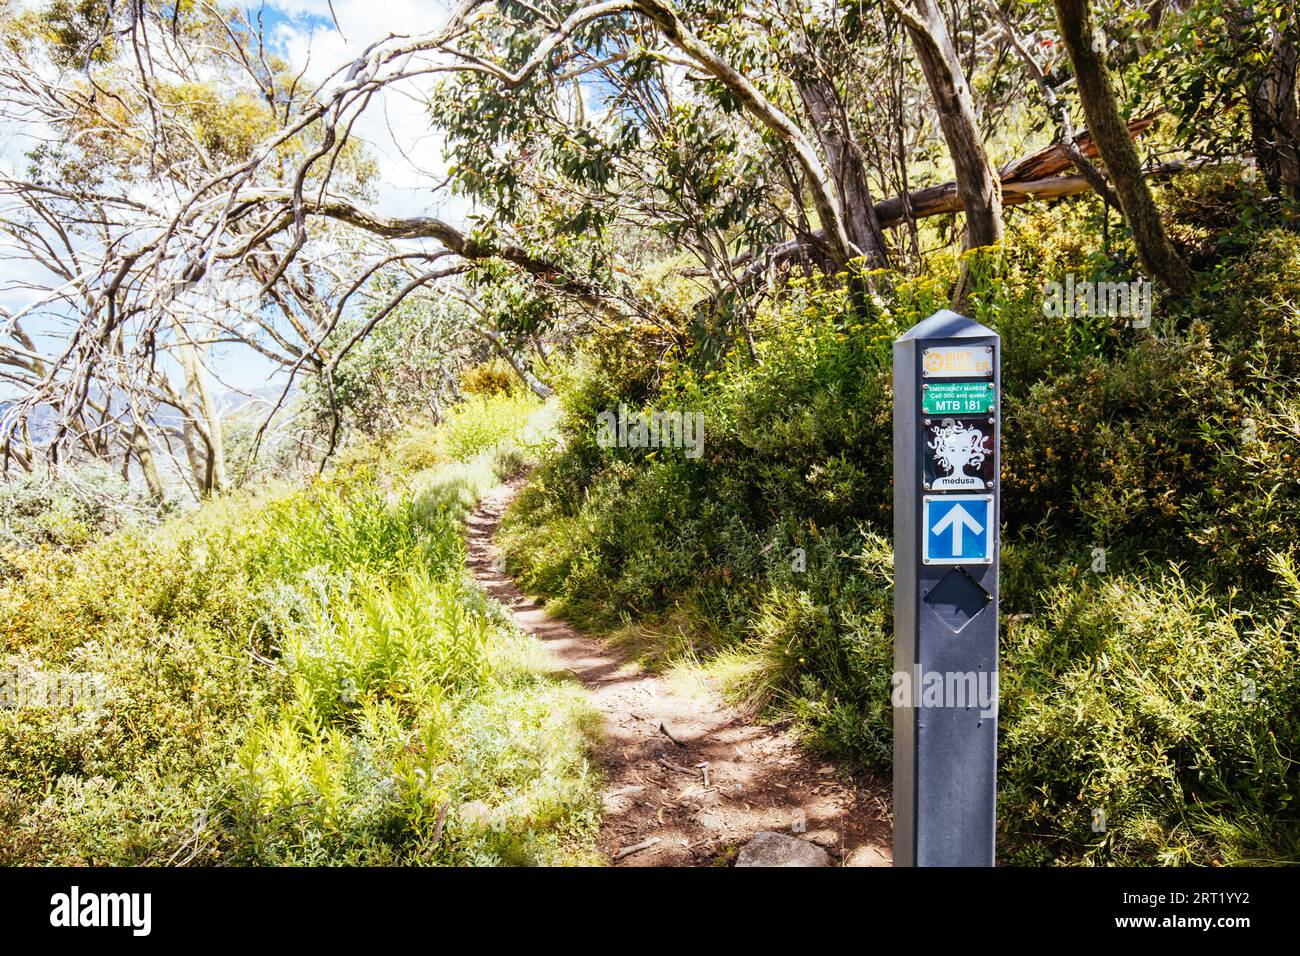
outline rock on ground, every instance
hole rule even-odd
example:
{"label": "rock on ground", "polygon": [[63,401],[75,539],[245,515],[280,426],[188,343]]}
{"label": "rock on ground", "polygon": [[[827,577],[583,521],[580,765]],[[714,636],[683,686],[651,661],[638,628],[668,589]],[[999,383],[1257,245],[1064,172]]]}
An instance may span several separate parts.
{"label": "rock on ground", "polygon": [[845,859],[842,865],[846,867],[892,867],[891,859],[874,846],[862,846],[851,852]]}
{"label": "rock on ground", "polygon": [[831,865],[829,855],[822,848],[794,837],[774,832],[759,832],[741,849],[735,864],[739,867],[824,867]]}

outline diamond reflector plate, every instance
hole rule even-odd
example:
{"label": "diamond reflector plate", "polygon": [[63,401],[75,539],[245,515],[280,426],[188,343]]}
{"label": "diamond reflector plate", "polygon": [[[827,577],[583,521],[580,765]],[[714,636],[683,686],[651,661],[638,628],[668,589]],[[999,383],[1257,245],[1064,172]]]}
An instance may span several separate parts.
{"label": "diamond reflector plate", "polygon": [[923,597],[923,602],[956,633],[960,631],[991,602],[991,595],[962,568],[953,568]]}

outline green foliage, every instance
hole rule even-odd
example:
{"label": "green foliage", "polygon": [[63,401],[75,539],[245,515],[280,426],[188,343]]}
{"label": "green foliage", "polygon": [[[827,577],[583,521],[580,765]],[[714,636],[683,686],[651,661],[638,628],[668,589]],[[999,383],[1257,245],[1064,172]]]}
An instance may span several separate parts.
{"label": "green foliage", "polygon": [[440,428],[428,421],[409,425],[393,436],[384,451],[384,459],[388,467],[398,474],[411,474],[436,466],[444,461],[439,451]]}
{"label": "green foliage", "polygon": [[[971,253],[972,314],[1001,332],[1004,343],[1004,520],[1002,683],[1002,852],[1008,862],[1199,863],[1296,859],[1300,849],[1292,743],[1297,735],[1294,538],[1297,444],[1296,236],[1261,223],[1214,247],[1198,279],[1196,300],[1174,315],[1157,302],[1153,329],[1135,331],[1122,317],[1045,314],[1043,303],[1048,281],[1132,278],[1126,260],[1097,248],[1090,210],[1029,208],[1013,218],[1004,247]],[[791,283],[755,320],[753,352],[737,347],[709,371],[698,368],[688,347],[648,373],[634,339],[592,342],[589,356],[562,388],[564,445],[543,466],[506,519],[507,550],[524,581],[565,613],[609,631],[655,665],[704,663],[736,701],[773,718],[792,718],[814,747],[877,770],[888,766],[891,739],[890,676],[892,670],[889,344],[899,331],[945,304],[955,262],[923,278],[873,275],[875,295],[855,300],[826,280]],[[705,414],[704,456],[690,461],[679,450],[602,448],[595,443],[595,415],[621,400],[636,408],[695,408]],[[1094,808],[1108,816],[1105,835],[1091,833]],[[1091,570],[1095,547],[1106,550],[1106,574]]]}
{"label": "green foliage", "polygon": [[[732,691],[756,710],[775,705],[792,711],[819,746],[852,759],[884,760],[889,753],[887,663],[891,658],[882,609],[884,578],[853,573],[845,561],[863,547],[854,516],[889,523],[889,346],[897,332],[920,316],[908,310],[931,299],[916,283],[900,282],[893,309],[874,307],[868,316],[855,312],[843,291],[821,280],[795,283],[777,307],[758,316],[755,362],[736,351],[720,368],[701,372],[684,362],[669,367],[651,407],[704,413],[703,457],[690,461],[678,448],[649,451],[598,447],[594,421],[600,411],[647,394],[641,368],[597,342],[588,363],[565,387],[564,453],[544,464],[507,520],[504,539],[528,586],[550,595],[558,607],[591,624],[613,627],[633,621],[654,633],[654,646],[638,649],[652,661],[720,652]],[[627,368],[632,383],[609,378]],[[880,722],[863,724],[863,711],[875,713]]]}
{"label": "green foliage", "polygon": [[1025,396],[1006,398],[1003,473],[1008,522],[1030,523],[1046,502],[1063,512],[1054,523],[1103,544],[1124,536],[1147,540],[1175,555],[1187,551],[1186,494],[1195,494],[1199,480],[1216,465],[1216,452],[1203,438],[1202,427],[1207,417],[1217,414],[1231,388],[1202,328],[1195,328],[1186,339],[1161,341],[1147,337],[1109,362],[1089,357],[1067,374],[1037,383]]}
{"label": "green foliage", "polygon": [[[1162,100],[1176,119],[1175,138],[1179,145],[1203,156],[1238,156],[1254,152],[1259,143],[1251,138],[1270,135],[1271,130],[1254,128],[1249,103],[1282,55],[1283,42],[1293,45],[1300,39],[1300,26],[1287,3],[1225,3],[1220,0],[1193,0],[1179,15],[1161,18],[1159,42],[1145,44],[1145,54],[1136,66],[1141,85],[1160,91]],[[1258,156],[1268,175],[1266,157]],[[1278,182],[1268,184],[1276,191]]]}
{"label": "green foliage", "polygon": [[519,386],[518,378],[505,360],[497,358],[491,361],[477,364],[466,369],[461,375],[461,390],[471,395],[491,395],[514,392]]}
{"label": "green foliage", "polygon": [[67,550],[74,550],[105,534],[152,519],[154,510],[138,491],[105,465],[89,464],[67,469],[60,478],[37,474],[21,474],[0,484],[0,550],[46,545]]}
{"label": "green foliage", "polygon": [[[1177,570],[1144,577],[1117,576],[1054,586],[1045,596],[1043,614],[1009,626],[1003,642],[1000,819],[1011,863],[1148,861],[1163,864],[1294,860],[1300,852],[1296,822],[1295,742],[1300,734],[1295,603],[1293,558],[1278,556],[1273,566],[1290,581],[1281,606],[1246,613],[1187,581]],[[1102,810],[1108,823],[1103,833],[1092,832],[1092,813]]]}
{"label": "green foliage", "polygon": [[53,0],[34,17],[36,27],[49,42],[52,56],[56,63],[63,67],[83,68],[87,62],[103,62],[109,60],[116,45],[116,38],[110,34],[105,36],[105,24],[110,21],[111,5],[104,0]]}
{"label": "green foliage", "polygon": [[[476,319],[464,306],[447,299],[415,293],[404,299],[347,352],[335,370],[331,390],[315,377],[304,377],[303,401],[318,430],[332,430],[334,409],[338,411],[343,433],[356,433],[370,439],[391,437],[404,433],[407,426],[438,415],[455,394],[455,377],[460,369],[473,366],[484,349],[467,329]],[[342,319],[326,346],[340,351],[375,315],[363,315]],[[378,300],[395,295],[409,278],[399,274],[381,274],[375,283]]]}
{"label": "green foliage", "polygon": [[[1044,310],[1046,282],[1133,279],[1133,246],[1093,201],[1013,212],[1004,244],[955,256],[956,215],[904,226],[920,275],[856,270],[737,294],[723,274],[751,268],[776,238],[829,229],[808,189],[820,179],[762,103],[812,116],[822,159],[858,154],[885,193],[948,174],[928,107],[905,148],[897,127],[920,80],[879,5],[852,4],[829,19],[780,8],[683,0],[691,32],[754,85],[744,90],[714,64],[686,71],[660,48],[684,36],[655,18],[610,10],[538,48],[569,5],[485,4],[456,34],[456,49],[479,68],[450,72],[431,100],[451,159],[450,184],[484,212],[460,245],[473,316],[417,291],[390,315],[348,316],[323,345],[339,362],[334,380],[303,395],[317,428],[366,434],[327,480],[209,503],[185,521],[116,531],[129,502],[105,477],[89,495],[27,482],[1,488],[0,626],[9,673],[60,668],[99,675],[113,696],[92,706],[0,713],[0,862],[521,863],[581,859],[595,819],[578,692],[542,672],[528,643],[461,578],[460,518],[488,485],[543,450],[537,407],[472,333],[481,320],[513,344],[571,320],[555,293],[593,289],[614,303],[643,286],[637,322],[597,330],[563,386],[562,440],[509,520],[509,550],[526,581],[575,616],[615,630],[653,662],[703,659],[748,708],[795,722],[816,748],[882,769],[890,747],[890,341],[947,301],[959,266],[970,278],[969,312],[1004,337],[1005,588],[1002,847],[1014,862],[1216,862],[1297,857],[1293,740],[1297,738],[1295,529],[1300,448],[1300,242],[1284,222],[1277,146],[1255,96],[1297,35],[1285,4],[1103,4],[1101,42],[1128,108],[1146,111],[1156,94],[1176,121],[1142,146],[1191,158],[1255,154],[1263,185],[1235,166],[1181,177],[1159,191],[1173,240],[1198,272],[1195,294],[1140,332],[1119,317]],[[152,184],[159,168],[197,172],[245,161],[279,124],[299,130],[268,157],[265,187],[325,143],[320,125],[293,125],[310,96],[232,15],[190,4],[124,8],[97,0],[54,0],[6,22],[6,50],[27,48],[107,95],[76,97],[58,135],[29,154],[36,192],[62,198],[41,222],[98,223],[75,210],[112,184]],[[595,416],[622,406],[698,413],[706,423],[700,459],[673,449],[603,448],[595,439]],[[122,32],[138,20],[196,52],[198,74],[124,85]],[[1002,44],[991,61],[973,47],[966,71],[998,150],[1037,121],[1005,114],[1017,90]],[[363,196],[375,169],[356,145],[316,165],[307,185],[320,195]],[[1038,2],[1009,9],[1058,88],[1063,63]],[[987,35],[988,10],[954,10],[957,39]],[[102,136],[102,129],[156,128],[161,102],[179,137]],[[232,458],[253,444],[248,420],[231,424]],[[260,62],[252,86],[213,65]],[[391,294],[410,277],[392,271],[364,291]],[[466,402],[438,419],[462,369]],[[683,249],[710,267],[687,283]],[[317,287],[303,260],[290,293]],[[510,83],[485,64],[531,71]],[[1109,817],[1104,836],[1086,827],[1094,810]]]}
{"label": "green foliage", "polygon": [[[1217,263],[1204,289],[1202,313],[1217,338],[1243,352],[1234,365],[1242,370],[1241,359],[1254,360],[1261,357],[1269,361],[1269,368],[1259,370],[1266,376],[1283,375],[1293,377],[1300,372],[1300,358],[1296,352],[1296,314],[1300,304],[1300,235],[1290,229],[1275,227],[1254,233],[1241,253]],[[1266,352],[1264,356],[1251,356],[1251,347],[1258,345]]]}
{"label": "green foliage", "polygon": [[449,411],[440,433],[440,447],[447,458],[462,460],[468,460],[484,451],[500,445],[508,445],[518,450],[535,449],[543,439],[535,429],[530,429],[530,418],[539,408],[539,402],[529,394],[515,392],[493,395],[472,395]]}
{"label": "green foliage", "polygon": [[1211,266],[1226,255],[1240,254],[1261,240],[1259,233],[1269,225],[1267,193],[1251,168],[1234,164],[1226,164],[1174,177],[1158,191],[1169,237],[1178,250],[1195,269]]}
{"label": "green foliage", "polygon": [[300,396],[295,395],[288,400],[284,408],[275,415],[270,426],[263,430],[267,409],[259,403],[251,403],[224,417],[221,422],[228,483],[231,488],[245,488],[298,479],[306,470],[314,474],[319,464],[313,460],[313,444],[308,436],[288,424],[303,410]]}
{"label": "green foliage", "polygon": [[[395,471],[382,448],[354,451],[345,467],[305,489],[247,493],[206,504],[183,522],[119,533],[74,554],[41,550],[17,554],[11,579],[0,585],[4,674],[96,674],[108,694],[78,707],[22,707],[0,711],[0,863],[536,864],[588,860],[596,821],[595,781],[586,761],[593,716],[578,689],[550,674],[534,643],[463,579],[461,525],[466,509],[519,458],[518,448],[489,445],[481,434],[471,457],[415,473]],[[483,400],[478,407],[498,426],[524,413],[507,396]]]}

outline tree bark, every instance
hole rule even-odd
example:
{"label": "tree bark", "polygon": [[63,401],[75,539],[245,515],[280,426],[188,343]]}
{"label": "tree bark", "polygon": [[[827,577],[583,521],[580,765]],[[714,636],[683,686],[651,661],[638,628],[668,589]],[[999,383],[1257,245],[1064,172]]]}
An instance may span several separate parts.
{"label": "tree bark", "polygon": [[1265,71],[1250,97],[1249,110],[1253,145],[1260,170],[1272,194],[1300,200],[1300,106],[1297,102],[1297,76],[1300,59],[1295,42],[1282,31],[1273,30],[1272,35],[1272,56],[1269,69]]}
{"label": "tree bark", "polygon": [[1151,279],[1177,296],[1185,295],[1191,290],[1192,276],[1190,269],[1170,243],[1161,221],[1158,208],[1144,177],[1139,155],[1122,118],[1103,52],[1094,41],[1095,26],[1088,0],[1053,0],[1061,33],[1073,66],[1080,97],[1091,133],[1133,235],[1138,258]]}
{"label": "tree bark", "polygon": [[148,437],[143,427],[137,423],[131,437],[130,454],[134,455],[141,468],[141,472],[151,499],[155,504],[164,501],[164,491]]}
{"label": "tree bark", "polygon": [[814,130],[826,161],[826,167],[836,189],[848,238],[872,269],[888,268],[889,261],[882,230],[876,216],[861,148],[846,121],[833,83],[822,74],[816,73],[796,79],[796,85],[808,119]]}
{"label": "tree bark", "polygon": [[969,249],[998,243],[1003,235],[1001,191],[998,180],[984,149],[969,87],[942,12],[935,0],[910,0],[911,7],[905,5],[909,0],[890,0],[890,4],[902,19],[908,31],[940,119],[940,125],[953,163],[957,184],[966,218],[965,247]]}
{"label": "tree bark", "polygon": [[190,338],[187,330],[177,323],[177,338],[180,361],[185,378],[188,415],[186,421],[186,445],[197,485],[202,494],[214,494],[226,488],[226,475],[223,438],[220,417],[207,386],[197,347]]}

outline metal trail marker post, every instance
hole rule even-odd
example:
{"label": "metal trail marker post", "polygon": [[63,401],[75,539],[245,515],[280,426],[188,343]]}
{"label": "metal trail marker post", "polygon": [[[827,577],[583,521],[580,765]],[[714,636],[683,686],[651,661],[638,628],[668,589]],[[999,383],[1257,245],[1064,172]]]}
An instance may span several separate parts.
{"label": "metal trail marker post", "polygon": [[964,316],[944,310],[922,321],[896,340],[893,347],[895,564],[894,785],[894,861],[897,866],[993,866],[997,721],[1000,429],[1000,340],[995,332]]}

